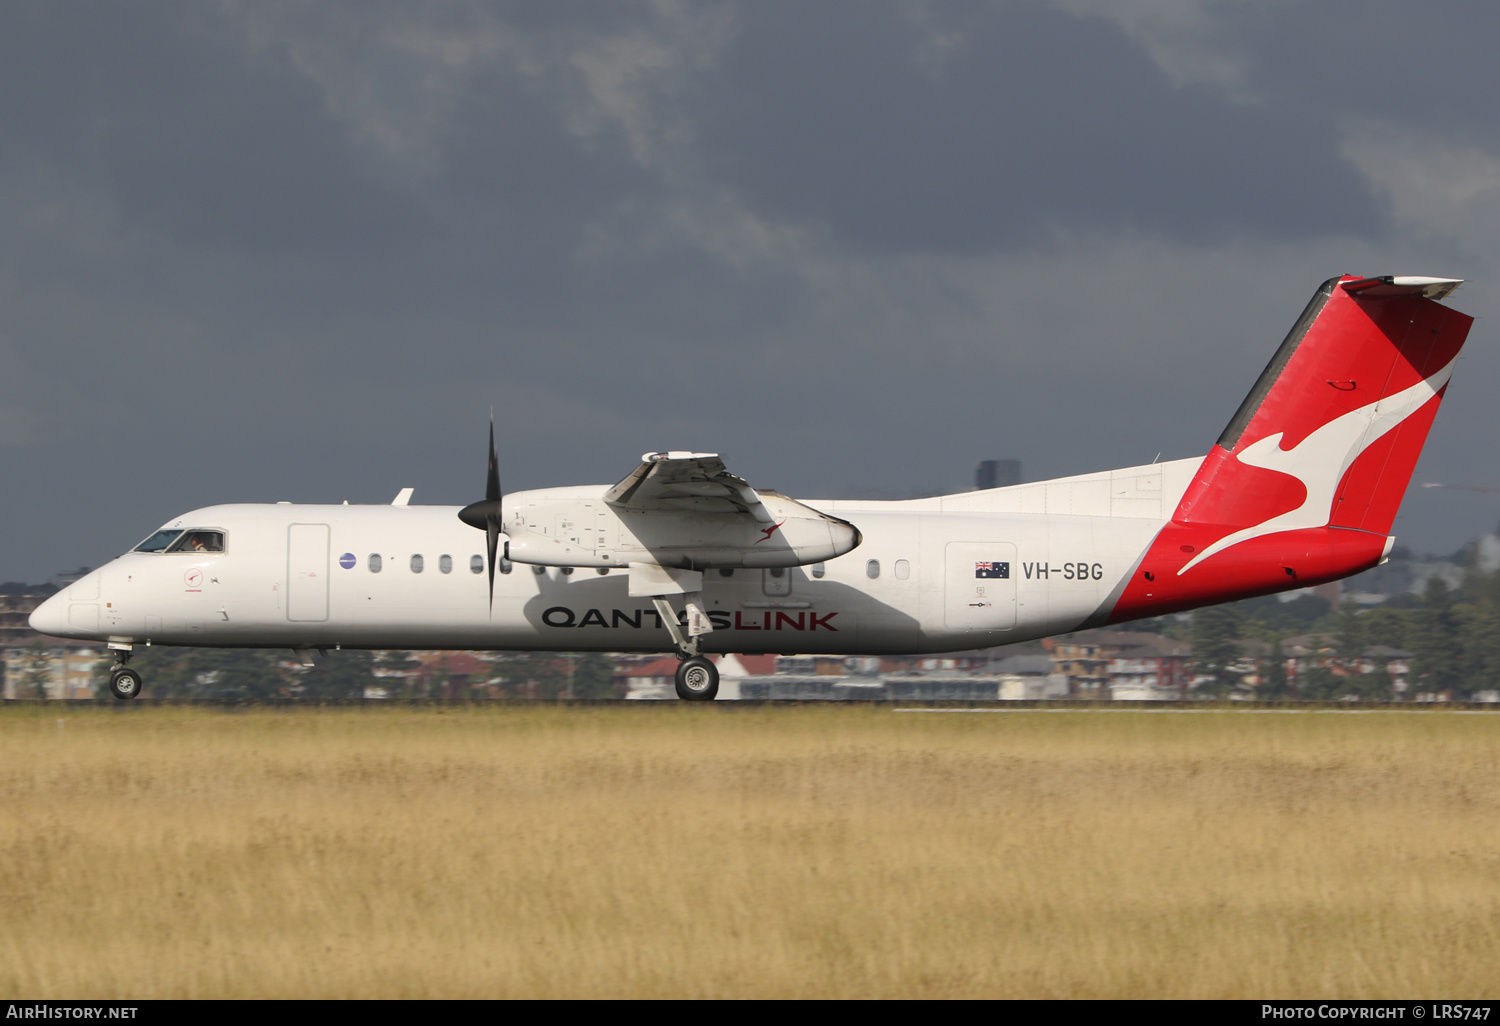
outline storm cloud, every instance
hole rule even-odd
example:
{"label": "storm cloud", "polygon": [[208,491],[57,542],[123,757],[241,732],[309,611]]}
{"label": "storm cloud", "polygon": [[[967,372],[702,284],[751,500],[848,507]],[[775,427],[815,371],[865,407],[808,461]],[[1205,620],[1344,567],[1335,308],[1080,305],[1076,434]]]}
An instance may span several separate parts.
{"label": "storm cloud", "polygon": [[[896,496],[965,487],[978,459],[1020,457],[1032,478],[1203,453],[1318,282],[1338,272],[1447,274],[1472,280],[1450,302],[1480,317],[1416,479],[1486,485],[1500,481],[1488,395],[1500,381],[1487,324],[1500,260],[1500,128],[1490,107],[1500,73],[1484,48],[1500,18],[1488,5],[1451,3],[1414,18],[1396,3],[1218,2],[1179,0],[828,3],[736,2],[54,3],[0,7],[0,457],[8,538],[0,578],[40,580],[70,566],[99,563],[186,508],[220,501],[384,501],[411,484],[418,502],[469,502],[483,486],[484,429],[493,406],[506,489],[619,479],[643,450],[714,450],[754,483],[803,496]],[[1414,489],[1395,530],[1416,549],[1449,550],[1500,517],[1484,493]]]}

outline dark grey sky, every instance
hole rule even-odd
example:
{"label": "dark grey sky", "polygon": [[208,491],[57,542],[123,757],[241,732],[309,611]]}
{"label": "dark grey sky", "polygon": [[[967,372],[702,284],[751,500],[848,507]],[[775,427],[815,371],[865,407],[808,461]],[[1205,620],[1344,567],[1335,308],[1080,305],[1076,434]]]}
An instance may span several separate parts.
{"label": "dark grey sky", "polygon": [[[485,421],[494,405],[507,489],[618,479],[650,448],[714,449],[754,483],[803,496],[898,495],[965,487],[979,458],[1020,457],[1031,479],[1204,453],[1318,282],[1335,273],[1432,273],[1470,278],[1452,304],[1480,317],[1416,480],[1500,485],[1494,402],[1500,374],[1488,317],[1500,297],[1500,68],[1487,51],[1500,26],[1493,4],[1447,3],[1414,16],[1398,3],[1155,0],[421,3],[84,3],[0,4],[0,505],[6,524],[0,579],[35,579],[106,559],[184,509],[220,501],[384,501],[411,484],[418,502],[468,502],[482,490]],[[1449,550],[1500,520],[1500,495],[1414,489],[1395,530],[1417,550]]]}

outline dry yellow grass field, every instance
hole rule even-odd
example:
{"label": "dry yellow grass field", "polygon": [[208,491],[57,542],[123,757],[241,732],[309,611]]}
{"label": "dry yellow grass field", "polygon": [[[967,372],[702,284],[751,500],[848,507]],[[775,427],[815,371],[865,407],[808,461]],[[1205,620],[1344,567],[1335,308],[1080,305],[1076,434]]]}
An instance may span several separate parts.
{"label": "dry yellow grass field", "polygon": [[733,708],[633,702],[631,706],[221,710],[172,707],[14,706],[0,710],[0,985],[4,997],[1496,997],[1500,977],[1500,717],[1431,712],[1354,715],[1077,711],[958,715],[833,706]]}

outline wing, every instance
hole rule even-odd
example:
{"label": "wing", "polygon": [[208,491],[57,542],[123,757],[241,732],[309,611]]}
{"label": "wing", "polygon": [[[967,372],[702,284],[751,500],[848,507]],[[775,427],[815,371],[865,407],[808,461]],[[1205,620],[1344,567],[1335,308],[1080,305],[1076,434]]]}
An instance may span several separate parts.
{"label": "wing", "polygon": [[615,509],[640,512],[692,512],[744,515],[766,525],[775,522],[758,493],[743,479],[728,472],[717,454],[674,451],[644,454],[641,464],[605,494],[605,501]]}

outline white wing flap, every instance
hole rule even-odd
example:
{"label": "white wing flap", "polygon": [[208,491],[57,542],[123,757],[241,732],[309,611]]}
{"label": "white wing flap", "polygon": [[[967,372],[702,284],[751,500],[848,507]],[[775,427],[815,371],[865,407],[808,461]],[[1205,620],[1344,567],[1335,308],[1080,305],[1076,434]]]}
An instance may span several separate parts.
{"label": "white wing flap", "polygon": [[645,512],[691,512],[746,515],[761,523],[772,523],[773,519],[755,490],[743,479],[728,472],[717,453],[674,452],[644,454],[640,465],[605,494],[605,501],[618,509]]}

